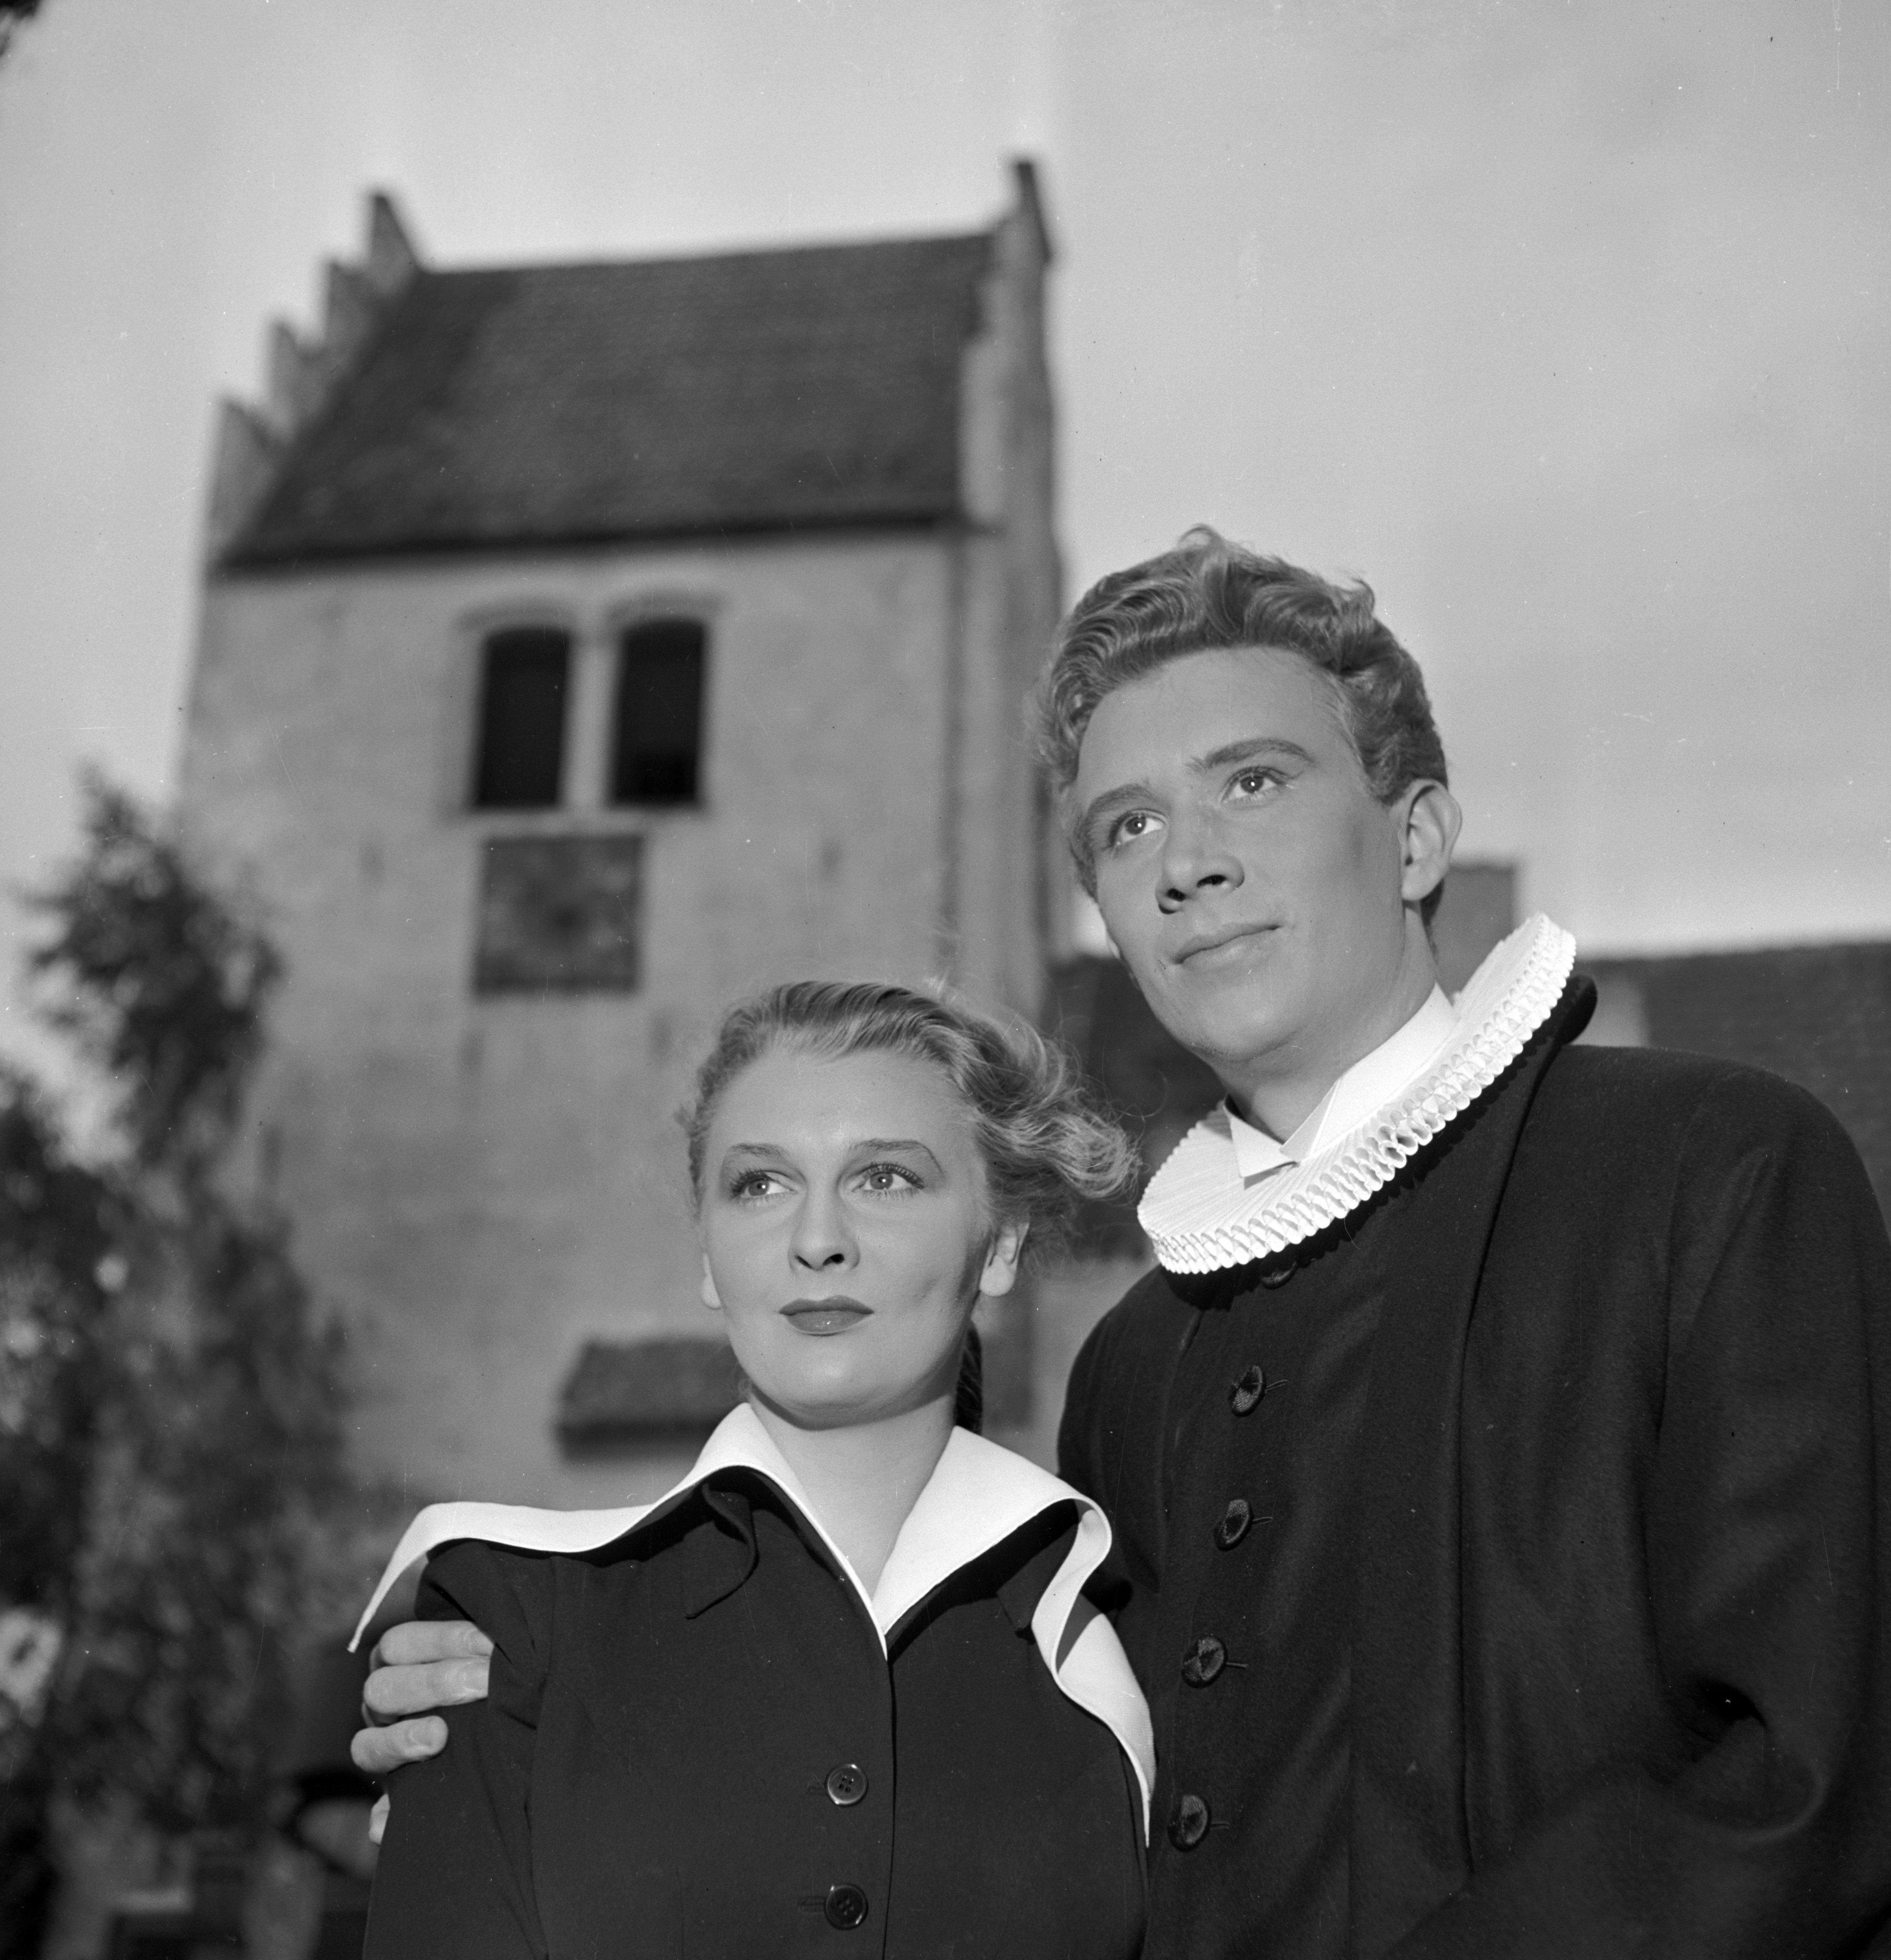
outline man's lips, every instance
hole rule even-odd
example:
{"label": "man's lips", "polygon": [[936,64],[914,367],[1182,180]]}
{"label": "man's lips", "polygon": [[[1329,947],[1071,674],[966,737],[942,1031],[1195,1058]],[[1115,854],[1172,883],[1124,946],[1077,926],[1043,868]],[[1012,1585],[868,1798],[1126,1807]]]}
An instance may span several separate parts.
{"label": "man's lips", "polygon": [[797,1331],[812,1336],[827,1337],[845,1332],[871,1316],[872,1309],[857,1301],[845,1297],[834,1297],[823,1300],[800,1300],[790,1303],[780,1311]]}
{"label": "man's lips", "polygon": [[1170,956],[1172,963],[1220,964],[1219,956],[1235,957],[1244,944],[1276,930],[1270,924],[1234,924],[1200,931],[1186,940]]}

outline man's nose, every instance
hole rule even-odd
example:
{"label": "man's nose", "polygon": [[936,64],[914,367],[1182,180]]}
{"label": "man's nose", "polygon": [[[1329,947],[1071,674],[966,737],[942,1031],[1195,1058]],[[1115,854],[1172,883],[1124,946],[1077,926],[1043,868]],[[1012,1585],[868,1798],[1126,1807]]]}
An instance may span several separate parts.
{"label": "man's nose", "polygon": [[1164,912],[1174,912],[1199,892],[1234,889],[1243,883],[1245,873],[1238,856],[1229,848],[1222,828],[1211,812],[1173,811],[1164,838],[1158,901]]}
{"label": "man's nose", "polygon": [[791,1254],[796,1267],[811,1272],[844,1269],[853,1262],[855,1245],[843,1210],[833,1194],[817,1190],[809,1192],[798,1211],[791,1242]]}

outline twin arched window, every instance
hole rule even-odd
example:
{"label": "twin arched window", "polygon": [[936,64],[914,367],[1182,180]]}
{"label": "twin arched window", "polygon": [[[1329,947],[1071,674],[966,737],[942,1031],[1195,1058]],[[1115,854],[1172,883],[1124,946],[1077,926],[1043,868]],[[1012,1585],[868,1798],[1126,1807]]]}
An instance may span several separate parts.
{"label": "twin arched window", "polygon": [[[609,804],[626,807],[690,806],[701,800],[707,632],[702,620],[683,616],[640,619],[618,634],[603,792]],[[471,801],[478,809],[554,809],[566,800],[570,744],[588,731],[572,730],[574,638],[567,630],[546,625],[519,625],[491,631],[482,641]]]}

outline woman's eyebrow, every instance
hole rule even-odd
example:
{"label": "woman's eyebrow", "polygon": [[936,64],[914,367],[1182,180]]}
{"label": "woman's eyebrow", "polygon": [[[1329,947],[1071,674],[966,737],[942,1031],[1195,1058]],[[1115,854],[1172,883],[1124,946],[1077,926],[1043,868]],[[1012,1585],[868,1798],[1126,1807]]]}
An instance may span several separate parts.
{"label": "woman's eyebrow", "polygon": [[859,1140],[850,1147],[853,1153],[876,1152],[914,1152],[922,1155],[939,1168],[939,1160],[929,1146],[917,1138],[869,1138]]}

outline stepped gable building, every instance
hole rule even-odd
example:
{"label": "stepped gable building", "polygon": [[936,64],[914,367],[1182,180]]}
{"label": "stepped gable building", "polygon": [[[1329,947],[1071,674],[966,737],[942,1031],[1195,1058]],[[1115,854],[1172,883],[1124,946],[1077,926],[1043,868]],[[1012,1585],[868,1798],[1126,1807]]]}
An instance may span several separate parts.
{"label": "stepped gable building", "polygon": [[360,262],[329,266],[319,338],[274,329],[265,400],[222,409],[181,784],[186,822],[215,861],[246,871],[268,906],[288,971],[254,1114],[257,1172],[288,1211],[304,1267],[353,1328],[362,1465],[431,1495],[581,1503],[662,1484],[688,1459],[689,1438],[729,1392],[713,1351],[672,1119],[697,1047],[723,1004],[764,981],[804,974],[950,975],[981,997],[1038,1012],[1058,880],[1020,708],[1060,609],[1043,307],[1049,244],[1033,170],[1019,164],[1011,208],[968,235],[612,263],[437,270],[424,263],[390,200],[375,196]]}

